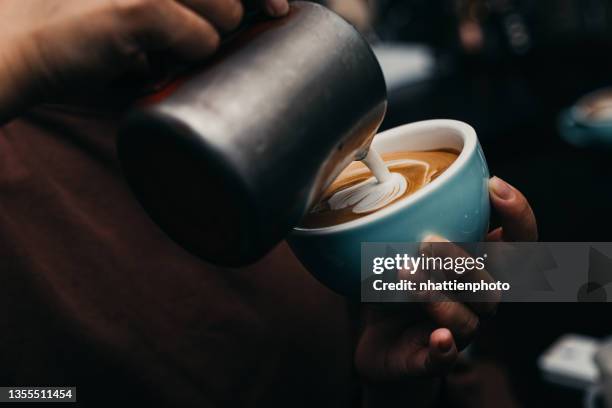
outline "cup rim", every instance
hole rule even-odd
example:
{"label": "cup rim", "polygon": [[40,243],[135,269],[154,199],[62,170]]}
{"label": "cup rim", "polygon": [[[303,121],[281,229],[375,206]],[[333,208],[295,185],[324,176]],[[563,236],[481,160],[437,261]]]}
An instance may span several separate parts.
{"label": "cup rim", "polygon": [[390,217],[396,213],[422,200],[447,183],[463,168],[467,165],[468,160],[475,151],[478,145],[477,135],[473,127],[464,122],[448,119],[435,119],[410,123],[389,129],[376,135],[374,140],[381,138],[391,137],[401,134],[415,134],[424,133],[443,128],[455,131],[462,138],[463,146],[457,159],[436,179],[408,197],[390,205],[383,209],[372,213],[355,220],[340,224],[317,228],[293,227],[292,235],[300,236],[323,235],[356,229],[375,222],[379,222]]}

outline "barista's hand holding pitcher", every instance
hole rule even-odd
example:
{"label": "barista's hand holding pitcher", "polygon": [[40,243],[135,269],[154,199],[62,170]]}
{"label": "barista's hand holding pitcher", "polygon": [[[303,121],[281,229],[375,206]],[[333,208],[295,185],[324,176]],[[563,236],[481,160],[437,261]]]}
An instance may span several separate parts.
{"label": "barista's hand holding pitcher", "polygon": [[[0,92],[0,120],[5,121],[40,99],[67,92],[92,82],[101,83],[114,79],[128,72],[147,70],[149,52],[167,53],[179,60],[199,60],[212,54],[219,46],[221,35],[237,27],[243,16],[243,4],[238,0],[5,0],[0,8],[0,20],[2,24],[0,31],[0,75],[3,79],[3,86]],[[262,8],[273,17],[286,14],[289,8],[287,0],[260,0]]]}
{"label": "barista's hand holding pitcher", "polygon": [[[363,329],[358,342],[355,357],[356,368],[369,385],[369,395],[379,403],[383,397],[393,400],[411,399],[414,404],[414,389],[407,390],[404,386],[400,386],[403,380],[409,380],[411,385],[419,377],[430,377],[445,373],[455,363],[459,351],[466,347],[474,337],[482,321],[492,316],[496,309],[498,303],[463,303],[455,301],[448,302],[408,303],[398,308],[380,308],[365,306],[363,312]],[[516,189],[495,176],[489,183],[491,204],[500,217],[502,226],[489,233],[487,241],[537,241],[537,228],[534,214],[525,197]],[[458,247],[440,246],[448,251],[462,251]],[[441,237],[431,237],[430,242],[445,242]],[[398,384],[397,388],[393,391],[389,389],[389,384]],[[457,254],[435,254],[443,256],[453,256]]]}

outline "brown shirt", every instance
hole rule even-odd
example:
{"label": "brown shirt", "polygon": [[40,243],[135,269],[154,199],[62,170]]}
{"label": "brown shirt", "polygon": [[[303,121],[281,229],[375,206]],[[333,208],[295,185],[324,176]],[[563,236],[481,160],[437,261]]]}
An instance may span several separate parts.
{"label": "brown shirt", "polygon": [[173,243],[147,218],[125,184],[115,155],[116,112],[56,107],[40,109],[3,127],[0,136],[0,363],[0,385],[77,385],[77,399],[88,406],[105,406],[118,400],[176,407],[241,406],[268,406],[277,402],[287,406],[349,406],[354,389],[351,333],[346,302],[313,279],[299,264],[284,244],[255,266],[238,270],[215,268],[200,261]]}

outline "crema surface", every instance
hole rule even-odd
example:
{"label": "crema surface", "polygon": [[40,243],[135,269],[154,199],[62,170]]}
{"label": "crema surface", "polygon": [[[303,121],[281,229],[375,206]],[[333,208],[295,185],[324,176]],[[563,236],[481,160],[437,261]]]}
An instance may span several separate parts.
{"label": "crema surface", "polygon": [[387,153],[381,155],[392,176],[383,182],[378,182],[368,167],[360,162],[354,162],[343,171],[340,175],[324,193],[321,200],[304,219],[302,226],[308,228],[318,228],[336,225],[355,220],[391,205],[409,196],[437,178],[441,174],[458,158],[458,152],[447,150],[438,150],[434,151],[411,151]]}

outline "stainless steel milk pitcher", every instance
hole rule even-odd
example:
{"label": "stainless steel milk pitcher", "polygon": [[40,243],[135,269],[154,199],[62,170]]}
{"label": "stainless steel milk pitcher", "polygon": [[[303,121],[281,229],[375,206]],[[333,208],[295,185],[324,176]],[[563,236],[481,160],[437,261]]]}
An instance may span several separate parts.
{"label": "stainless steel milk pitcher", "polygon": [[322,6],[306,2],[293,2],[288,16],[282,19],[260,21],[241,30],[225,43],[219,53],[211,61],[170,83],[127,115],[118,139],[118,153],[127,180],[146,212],[171,238],[186,249],[206,260],[221,265],[240,266],[257,260],[282,240],[292,227],[296,226],[321,193],[352,160],[363,157],[384,116],[386,105],[386,88],[380,67],[370,47],[357,31],[340,17]]}

